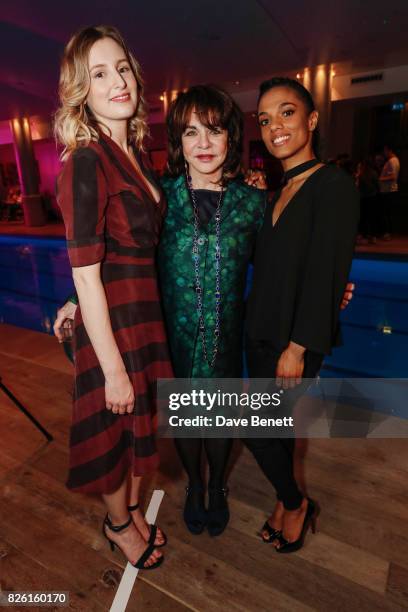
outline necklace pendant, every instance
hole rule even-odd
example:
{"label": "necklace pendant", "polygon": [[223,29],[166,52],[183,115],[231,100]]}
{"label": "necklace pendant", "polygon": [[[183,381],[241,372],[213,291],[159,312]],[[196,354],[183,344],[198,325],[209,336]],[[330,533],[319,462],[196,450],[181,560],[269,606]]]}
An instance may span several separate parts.
{"label": "necklace pendant", "polygon": [[221,300],[220,277],[220,269],[221,253],[220,238],[221,204],[224,192],[221,189],[215,214],[215,252],[214,256],[215,262],[215,307],[214,314],[215,322],[213,332],[213,344],[212,348],[211,359],[208,356],[205,321],[203,312],[202,291],[200,272],[200,256],[199,245],[204,243],[200,237],[198,208],[192,183],[191,177],[186,171],[187,184],[193,207],[194,217],[194,227],[192,251],[192,257],[194,264],[196,303],[196,310],[198,317],[198,326],[202,344],[204,358],[209,367],[213,369],[218,351],[218,341],[220,333],[220,306]]}

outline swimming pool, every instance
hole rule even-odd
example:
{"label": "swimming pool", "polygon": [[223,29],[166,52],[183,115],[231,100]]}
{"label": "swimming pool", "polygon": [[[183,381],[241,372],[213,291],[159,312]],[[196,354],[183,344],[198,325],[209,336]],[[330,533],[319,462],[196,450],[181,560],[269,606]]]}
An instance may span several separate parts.
{"label": "swimming pool", "polygon": [[391,378],[408,378],[408,259],[387,259],[359,257],[353,260],[351,279],[357,286],[352,304],[341,314],[342,326],[343,346],[334,350],[332,356],[326,359],[324,369],[329,376],[340,375],[346,377],[361,377],[366,376]]}
{"label": "swimming pool", "polygon": [[[406,378],[408,373],[408,260],[388,259],[358,257],[353,260],[351,279],[357,286],[354,299],[342,316],[344,346],[335,349],[330,357],[326,359],[322,374],[328,376],[361,377],[385,377]],[[72,278],[64,239],[20,236],[0,236],[0,321],[52,334],[52,325],[56,311],[73,289]]]}
{"label": "swimming pool", "polygon": [[0,321],[11,324],[52,334],[52,325],[57,308],[62,304],[73,289],[72,276],[67,254],[65,240],[56,238],[38,238],[23,236],[0,236]]}

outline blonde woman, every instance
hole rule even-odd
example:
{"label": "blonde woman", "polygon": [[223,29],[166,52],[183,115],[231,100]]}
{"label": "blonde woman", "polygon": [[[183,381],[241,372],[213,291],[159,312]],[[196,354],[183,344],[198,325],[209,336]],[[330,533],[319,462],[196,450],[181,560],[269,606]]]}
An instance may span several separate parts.
{"label": "blonde woman", "polygon": [[171,376],[156,280],[154,257],[165,206],[160,188],[146,164],[143,152],[143,139],[147,132],[146,115],[140,67],[117,30],[108,26],[84,28],[72,38],[65,49],[60,76],[60,107],[56,114],[55,128],[57,139],[64,147],[63,157],[65,164],[58,180],[58,200],[64,217],[69,255],[80,306],[75,314],[75,384],[73,417],[70,440],[70,466],[67,487],[76,491],[101,494],[108,510],[102,530],[113,550],[116,543],[132,564],[141,569],[154,569],[164,560],[158,549],[166,543],[166,536],[155,526],[147,525],[138,505],[141,477],[157,468],[159,461],[155,443],[154,392],[156,378]]}

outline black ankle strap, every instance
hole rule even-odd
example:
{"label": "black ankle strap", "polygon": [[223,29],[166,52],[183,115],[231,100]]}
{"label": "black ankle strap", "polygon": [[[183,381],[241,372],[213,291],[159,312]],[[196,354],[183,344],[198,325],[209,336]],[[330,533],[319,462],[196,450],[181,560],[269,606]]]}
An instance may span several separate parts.
{"label": "black ankle strap", "polygon": [[128,511],[130,511],[130,512],[135,510],[139,508],[139,503],[138,503],[134,505],[129,505],[128,507]]}
{"label": "black ankle strap", "polygon": [[132,519],[129,515],[129,518],[127,522],[121,525],[113,525],[111,520],[108,514],[107,514],[104,521],[108,528],[114,532],[120,532],[125,529],[131,524],[132,520]]}

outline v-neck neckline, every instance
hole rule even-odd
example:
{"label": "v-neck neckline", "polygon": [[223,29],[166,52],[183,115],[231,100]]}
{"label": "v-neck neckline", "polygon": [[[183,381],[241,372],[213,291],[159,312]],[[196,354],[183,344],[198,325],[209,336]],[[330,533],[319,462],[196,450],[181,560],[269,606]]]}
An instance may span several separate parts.
{"label": "v-neck neckline", "polygon": [[[323,168],[327,166],[324,164],[316,169],[312,174],[307,177],[303,183],[296,192],[289,200],[274,223],[273,222],[273,213],[280,196],[282,192],[282,188],[279,189],[275,195],[274,201],[272,207],[270,220],[271,224],[272,230],[275,230],[279,224],[282,217],[287,209],[298,194],[302,191],[305,186],[313,176],[319,172]],[[276,200],[276,195],[278,196]]]}
{"label": "v-neck neckline", "polygon": [[112,143],[114,149],[118,151],[123,160],[125,160],[125,165],[127,164],[140,179],[140,181],[145,192],[147,192],[149,196],[153,201],[157,205],[159,205],[162,198],[162,195],[159,188],[156,188],[160,199],[157,200],[155,195],[150,186],[150,183],[144,175],[142,167],[139,161],[133,145],[131,145],[134,156],[137,163],[138,167],[133,163],[129,155],[111,138],[105,133],[101,132],[102,137],[106,139],[108,143]]}

